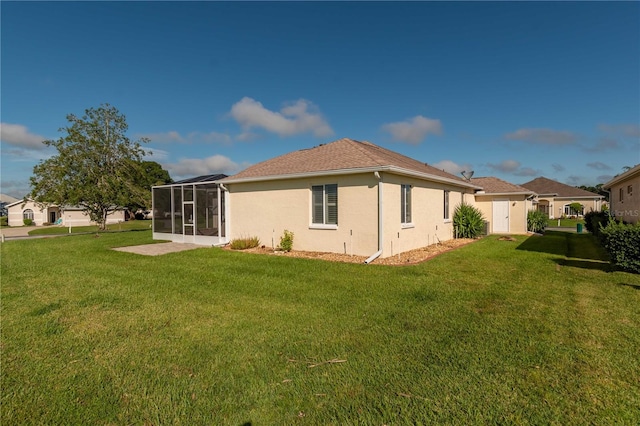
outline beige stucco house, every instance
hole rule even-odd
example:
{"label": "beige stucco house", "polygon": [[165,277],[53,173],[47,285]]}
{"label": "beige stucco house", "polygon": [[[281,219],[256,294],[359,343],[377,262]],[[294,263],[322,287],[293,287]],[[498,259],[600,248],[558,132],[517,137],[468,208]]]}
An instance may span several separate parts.
{"label": "beige stucco house", "polygon": [[385,257],[453,238],[453,213],[455,206],[462,202],[474,203],[474,192],[481,189],[478,185],[419,161],[370,143],[345,138],[330,143],[289,153],[252,166],[237,174],[219,181],[227,192],[226,205],[227,234],[229,239],[256,236],[267,246],[277,246],[284,229],[294,232],[294,248],[298,250],[342,253],[374,257]]}
{"label": "beige stucco house", "polygon": [[494,234],[527,234],[527,215],[529,211],[534,209],[535,192],[521,186],[510,183],[495,177],[480,177],[471,179],[472,183],[483,188],[475,193],[475,205],[483,214],[489,225],[488,232]]}
{"label": "beige stucco house", "polygon": [[[603,203],[604,197],[598,194],[568,185],[543,177],[538,177],[537,179],[519,185],[536,193],[538,198],[535,201],[537,209],[547,214],[551,219],[566,216],[581,216],[591,211],[601,211]],[[571,204],[576,202],[582,205],[581,211],[573,211],[570,207]]]}
{"label": "beige stucco house", "polygon": [[[95,224],[80,207],[68,206],[61,207],[56,205],[43,205],[29,199],[25,200],[20,200],[7,205],[8,217],[8,226],[24,226],[24,219],[31,219],[36,226],[41,226],[46,223],[68,226],[86,226]],[[126,220],[126,213],[123,209],[114,212],[107,217],[107,224],[118,223]]]}
{"label": "beige stucco house", "polygon": [[638,223],[640,215],[640,163],[629,170],[615,177],[611,180],[602,186],[610,192],[610,213],[618,219],[631,223]]}

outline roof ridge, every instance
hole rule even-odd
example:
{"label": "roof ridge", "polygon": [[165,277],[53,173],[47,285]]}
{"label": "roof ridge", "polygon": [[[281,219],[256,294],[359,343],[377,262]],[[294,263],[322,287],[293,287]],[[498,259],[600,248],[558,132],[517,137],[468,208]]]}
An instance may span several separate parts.
{"label": "roof ridge", "polygon": [[360,152],[367,156],[371,160],[375,162],[379,165],[383,165],[381,159],[377,156],[371,155],[374,154],[370,152],[370,148],[376,147],[376,146],[366,141],[358,141],[353,139],[347,138],[343,138],[351,144]]}

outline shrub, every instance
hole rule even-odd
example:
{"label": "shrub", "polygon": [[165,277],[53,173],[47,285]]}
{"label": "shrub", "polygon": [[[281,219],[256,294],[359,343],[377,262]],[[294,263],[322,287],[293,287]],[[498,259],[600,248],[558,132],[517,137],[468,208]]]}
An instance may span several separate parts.
{"label": "shrub", "polygon": [[586,230],[594,235],[599,236],[601,228],[601,224],[605,227],[611,219],[606,211],[601,211],[597,212],[595,211],[591,211],[586,213],[584,217],[585,225]]}
{"label": "shrub", "polygon": [[232,240],[230,244],[230,248],[234,250],[243,250],[260,246],[260,241],[258,237],[248,237],[246,238],[240,238]]}
{"label": "shrub", "polygon": [[8,226],[8,218],[7,216],[4,216],[0,217],[0,226]]}
{"label": "shrub", "polygon": [[290,231],[286,230],[285,229],[283,235],[280,239],[280,243],[278,248],[283,251],[287,252],[291,251],[293,247],[293,243],[294,233]]}
{"label": "shrub", "polygon": [[454,212],[453,220],[454,234],[456,238],[477,238],[484,232],[484,218],[481,212],[475,207],[465,203],[461,203],[456,208]]}
{"label": "shrub", "polygon": [[23,222],[25,226],[31,226],[33,224],[33,220],[31,219],[23,219]]}
{"label": "shrub", "polygon": [[527,214],[527,230],[531,232],[538,233],[542,233],[547,225],[548,220],[548,216],[544,212],[537,210],[530,210]]}
{"label": "shrub", "polygon": [[600,232],[601,240],[611,259],[611,262],[629,272],[640,273],[640,224],[627,224],[611,221],[605,227],[601,225]]}

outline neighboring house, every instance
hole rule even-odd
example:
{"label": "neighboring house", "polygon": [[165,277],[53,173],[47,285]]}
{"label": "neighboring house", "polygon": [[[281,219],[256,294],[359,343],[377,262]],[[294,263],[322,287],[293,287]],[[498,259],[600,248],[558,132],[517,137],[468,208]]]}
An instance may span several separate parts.
{"label": "neighboring house", "polygon": [[[44,205],[37,203],[30,199],[25,200],[20,200],[7,205],[8,213],[8,226],[24,226],[24,219],[31,219],[36,226],[41,226],[46,223],[68,226],[87,226],[95,223],[91,221],[89,217],[80,207],[74,206],[66,206],[62,207],[55,205]],[[123,209],[114,212],[107,217],[107,224],[122,222],[127,220],[126,211]]]}
{"label": "neighboring house", "polygon": [[602,186],[610,192],[610,214],[618,219],[631,223],[638,223],[640,214],[640,163],[629,170],[615,177],[611,180]]}
{"label": "neighboring house", "polygon": [[472,183],[483,188],[475,193],[475,205],[483,214],[489,225],[488,232],[494,234],[527,234],[527,213],[534,208],[533,201],[535,196],[535,192],[521,186],[510,183],[494,177],[471,178]]}
{"label": "neighboring house", "polygon": [[419,161],[369,143],[345,138],[330,143],[289,153],[252,166],[237,174],[220,180],[221,188],[226,190],[226,241],[243,237],[258,237],[266,246],[277,246],[284,231],[288,230],[294,233],[294,248],[298,250],[341,253],[374,257],[386,257],[453,238],[453,214],[455,206],[462,202],[474,203],[474,192],[483,189],[476,184]]}
{"label": "neighboring house", "polygon": [[[538,194],[537,201],[537,209],[545,213],[551,218],[559,218],[565,216],[582,216],[586,213],[592,211],[601,211],[604,197],[598,194],[568,185],[543,177],[538,177],[537,179],[519,185]],[[573,203],[579,203],[583,206],[579,211],[575,211],[569,206]]]}

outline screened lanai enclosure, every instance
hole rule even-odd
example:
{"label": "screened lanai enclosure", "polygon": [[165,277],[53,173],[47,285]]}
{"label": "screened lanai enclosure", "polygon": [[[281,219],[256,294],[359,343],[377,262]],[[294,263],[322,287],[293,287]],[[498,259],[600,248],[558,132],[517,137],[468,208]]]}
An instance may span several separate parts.
{"label": "screened lanai enclosure", "polygon": [[153,239],[168,240],[175,242],[193,243],[203,245],[219,245],[227,243],[225,228],[225,192],[222,186],[217,181],[227,176],[222,174],[208,175],[179,181],[168,185],[156,186],[152,188],[153,219],[152,223],[153,233]]}

